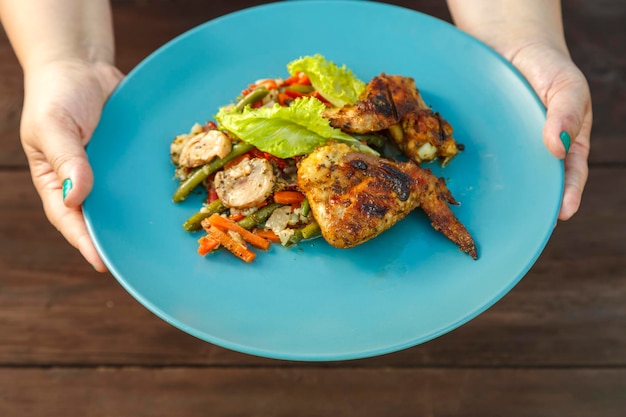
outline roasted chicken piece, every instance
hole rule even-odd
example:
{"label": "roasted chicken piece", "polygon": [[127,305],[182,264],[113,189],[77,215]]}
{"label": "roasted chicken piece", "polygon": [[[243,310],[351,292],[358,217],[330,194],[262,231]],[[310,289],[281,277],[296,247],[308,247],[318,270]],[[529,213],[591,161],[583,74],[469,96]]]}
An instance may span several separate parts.
{"label": "roasted chicken piece", "polygon": [[468,231],[454,215],[447,204],[457,204],[442,178],[437,178],[430,170],[422,168],[412,161],[405,162],[395,161],[355,151],[346,144],[330,143],[320,147],[299,162],[298,171],[298,185],[307,197],[314,217],[320,226],[323,237],[334,247],[347,248],[356,246],[378,235],[408,215],[413,209],[420,207],[428,215],[434,228],[442,233],[473,258],[477,259],[476,245]]}
{"label": "roasted chicken piece", "polygon": [[330,120],[331,125],[346,132],[361,133],[378,132],[397,124],[407,113],[416,112],[419,108],[421,98],[417,92],[414,82],[409,78],[398,76],[389,76],[381,74],[370,81],[355,104],[331,108],[325,110],[324,117]]}
{"label": "roasted chicken piece", "polygon": [[330,120],[330,125],[346,132],[361,134],[386,130],[406,156],[418,163],[441,158],[444,165],[457,154],[461,147],[452,136],[453,130],[451,125],[425,103],[412,78],[381,73],[370,81],[356,103],[338,108],[328,108],[323,115]]}

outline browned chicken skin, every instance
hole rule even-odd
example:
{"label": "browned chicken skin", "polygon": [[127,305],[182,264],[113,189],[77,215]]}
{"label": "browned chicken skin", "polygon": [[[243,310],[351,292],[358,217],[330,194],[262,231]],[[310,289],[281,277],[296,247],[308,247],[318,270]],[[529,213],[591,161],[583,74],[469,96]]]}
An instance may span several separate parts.
{"label": "browned chicken skin", "polygon": [[450,124],[433,111],[424,101],[412,78],[394,75],[387,75],[383,73],[370,81],[356,103],[339,108],[329,108],[324,114],[332,126],[347,132],[363,134],[363,133],[378,132],[388,129],[390,135],[406,156],[418,163],[441,158],[444,165],[458,153],[459,147],[452,136],[453,130]]}
{"label": "browned chicken skin", "polygon": [[320,226],[323,236],[333,247],[346,248],[358,245],[380,234],[402,219],[417,207],[421,207],[431,219],[433,227],[441,232],[472,257],[477,260],[476,246],[468,231],[453,214],[448,205],[456,203],[442,178],[438,178],[427,169],[423,169],[413,162],[399,162],[355,151],[345,144],[331,143],[318,148],[300,162],[298,169],[298,185],[306,195],[314,217]]}

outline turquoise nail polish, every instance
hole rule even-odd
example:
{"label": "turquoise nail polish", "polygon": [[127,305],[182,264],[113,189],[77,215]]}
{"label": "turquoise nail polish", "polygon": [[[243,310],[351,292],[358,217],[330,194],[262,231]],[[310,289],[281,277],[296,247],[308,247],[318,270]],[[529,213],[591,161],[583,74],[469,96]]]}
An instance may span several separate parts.
{"label": "turquoise nail polish", "polygon": [[560,139],[562,142],[564,146],[566,155],[568,154],[571,144],[571,138],[569,134],[567,132],[563,131],[560,135]]}
{"label": "turquoise nail polish", "polygon": [[72,189],[73,185],[72,180],[69,178],[68,178],[64,180],[62,186],[62,195],[64,201],[66,197],[70,190]]}

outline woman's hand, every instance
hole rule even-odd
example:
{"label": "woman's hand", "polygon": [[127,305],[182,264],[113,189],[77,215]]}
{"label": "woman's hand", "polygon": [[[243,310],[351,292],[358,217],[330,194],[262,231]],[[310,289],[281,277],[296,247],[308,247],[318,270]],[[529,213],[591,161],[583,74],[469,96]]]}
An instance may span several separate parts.
{"label": "woman's hand", "polygon": [[93,176],[84,148],[98,123],[104,103],[123,76],[113,65],[115,55],[112,19],[109,0],[40,0],[33,2],[18,0],[0,0],[0,19],[24,72],[25,98],[21,123],[22,144],[28,159],[33,181],[42,201],[47,217],[72,245],[76,247],[95,269],[103,272],[107,270],[88,234],[80,206],[92,187]]}
{"label": "woman's hand", "polygon": [[107,270],[88,234],[82,212],[81,205],[93,186],[93,174],[84,149],[98,123],[104,103],[123,77],[122,73],[112,65],[100,62],[90,63],[78,60],[50,61],[26,73],[25,82],[25,99],[21,127],[22,144],[29,162],[33,182],[40,196],[47,218],[96,270],[103,272]]}
{"label": "woman's hand", "polygon": [[458,27],[486,43],[511,62],[529,82],[547,109],[547,118],[543,131],[543,141],[550,152],[557,158],[565,158],[565,179],[563,199],[559,215],[559,220],[568,220],[578,211],[588,175],[588,160],[592,119],[591,97],[587,81],[570,57],[564,38],[560,4],[559,0],[476,0],[471,2],[463,0],[447,0],[453,19]]}
{"label": "woman's hand", "polygon": [[[590,135],[592,124],[592,112],[590,92],[586,79],[567,54],[555,49],[550,44],[541,43],[530,43],[516,51],[511,57],[511,62],[526,78],[547,108],[547,118],[543,131],[543,139],[550,152],[558,158],[565,158],[565,179],[563,199],[559,215],[559,220],[566,220],[572,217],[579,208],[583,192],[588,176],[588,159],[590,148]],[[511,54],[503,51],[505,56]]]}

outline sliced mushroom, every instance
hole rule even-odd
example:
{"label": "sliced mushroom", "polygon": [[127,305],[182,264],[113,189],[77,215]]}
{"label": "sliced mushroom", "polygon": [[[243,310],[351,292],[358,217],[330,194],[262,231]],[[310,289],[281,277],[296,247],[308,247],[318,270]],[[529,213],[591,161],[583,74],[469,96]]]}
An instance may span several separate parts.
{"label": "sliced mushroom", "polygon": [[184,146],[179,157],[179,166],[193,168],[207,163],[217,157],[222,158],[229,154],[232,149],[232,144],[228,137],[222,132],[218,130],[210,130],[198,134],[191,138]]}
{"label": "sliced mushroom", "polygon": [[219,198],[227,207],[242,208],[252,207],[260,204],[271,195],[276,181],[272,166],[266,159],[258,158],[246,159],[237,164],[223,171],[216,172],[214,183],[217,194]]}
{"label": "sliced mushroom", "polygon": [[178,166],[179,164],[179,158],[182,151],[185,145],[195,136],[203,131],[203,128],[200,124],[196,123],[191,128],[189,133],[182,134],[175,137],[170,146],[170,151],[171,159],[174,164]]}

